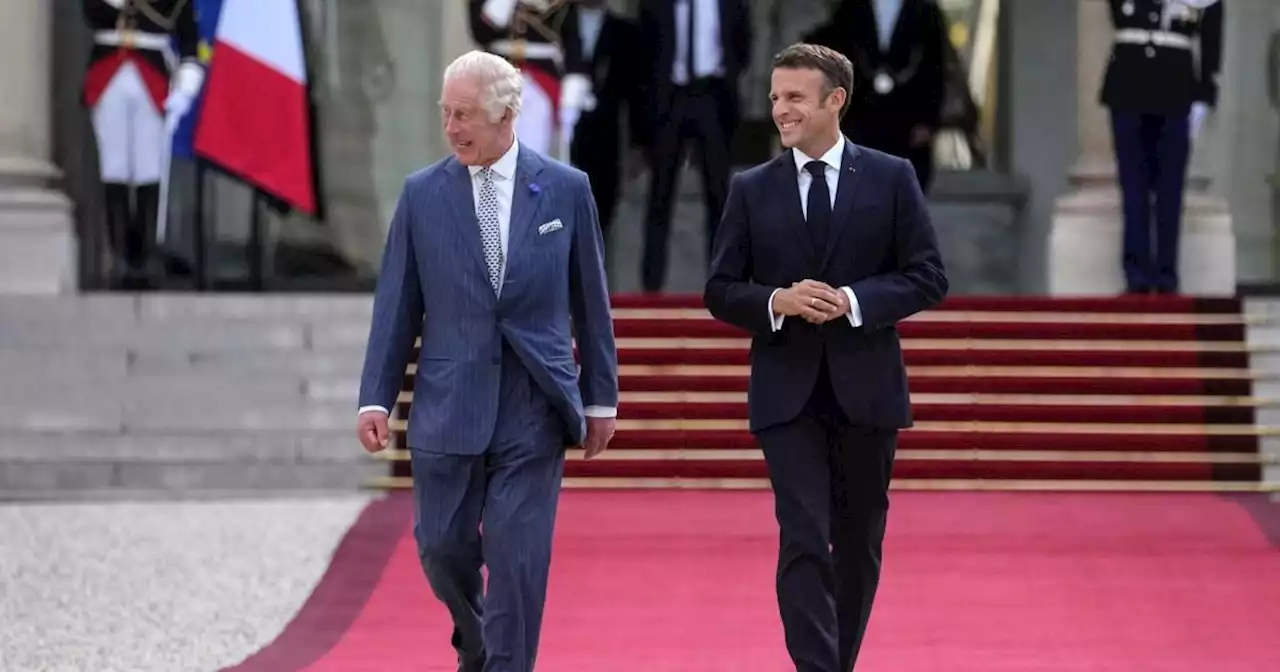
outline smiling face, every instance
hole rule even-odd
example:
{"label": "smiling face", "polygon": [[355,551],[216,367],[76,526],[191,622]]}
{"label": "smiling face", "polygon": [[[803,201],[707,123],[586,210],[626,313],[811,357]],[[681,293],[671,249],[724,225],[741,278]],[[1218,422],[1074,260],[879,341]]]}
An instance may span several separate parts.
{"label": "smiling face", "polygon": [[832,88],[824,73],[818,69],[799,67],[776,67],[772,72],[770,97],[772,105],[772,116],[784,147],[798,149],[809,156],[819,156],[836,141],[839,131],[840,115],[847,93],[843,87]]}
{"label": "smiling face", "polygon": [[509,108],[504,108],[496,120],[491,117],[491,109],[487,107],[491,93],[480,76],[471,74],[461,74],[445,79],[440,103],[445,133],[452,151],[459,163],[469,166],[475,165],[484,166],[492,164],[509,149],[514,139],[513,132],[514,112]]}

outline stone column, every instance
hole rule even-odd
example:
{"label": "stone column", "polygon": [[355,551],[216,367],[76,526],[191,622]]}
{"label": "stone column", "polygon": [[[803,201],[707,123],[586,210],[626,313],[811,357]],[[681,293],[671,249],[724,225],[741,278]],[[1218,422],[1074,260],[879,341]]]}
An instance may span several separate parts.
{"label": "stone column", "polygon": [[52,122],[50,88],[51,3],[47,0],[14,0],[8,3],[0,27],[0,142],[0,294],[47,294],[75,292],[78,288],[76,274],[77,263],[71,201],[49,185],[61,175],[51,163],[50,129]]}
{"label": "stone column", "polygon": [[[1112,30],[1106,0],[1078,0],[1077,107],[1079,154],[1070,174],[1071,190],[1056,201],[1049,239],[1049,293],[1055,295],[1112,295],[1125,291],[1121,254],[1123,223],[1108,112],[1098,101],[1102,77],[1111,49]],[[1225,201],[1206,192],[1207,180],[1194,169],[1188,180],[1185,196],[1179,259],[1180,289],[1183,294],[1209,296],[1234,294],[1236,286],[1236,255],[1230,215]],[[1204,142],[1207,136],[1202,132],[1198,142]]]}

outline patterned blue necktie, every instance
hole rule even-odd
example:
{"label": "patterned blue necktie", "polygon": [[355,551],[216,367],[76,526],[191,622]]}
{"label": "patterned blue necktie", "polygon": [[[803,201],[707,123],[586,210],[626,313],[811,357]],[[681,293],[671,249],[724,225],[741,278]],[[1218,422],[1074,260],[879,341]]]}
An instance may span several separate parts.
{"label": "patterned blue necktie", "polygon": [[493,169],[486,167],[478,171],[481,178],[477,208],[477,216],[480,228],[484,255],[488,270],[489,281],[496,294],[499,290],[501,275],[504,261],[501,246],[497,191],[493,179]]}

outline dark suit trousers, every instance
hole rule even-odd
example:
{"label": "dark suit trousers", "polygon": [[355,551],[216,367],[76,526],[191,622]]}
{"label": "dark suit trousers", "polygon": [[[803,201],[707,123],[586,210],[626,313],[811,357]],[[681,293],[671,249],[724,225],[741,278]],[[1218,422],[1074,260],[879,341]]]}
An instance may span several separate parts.
{"label": "dark suit trousers", "polygon": [[[572,165],[584,171],[588,176],[596,205],[603,236],[607,244],[610,227],[619,196],[619,186],[621,178],[620,132],[617,119],[620,114],[616,108],[585,113],[574,130],[574,138],[570,149]],[[611,119],[601,119],[597,115],[612,115]]]}
{"label": "dark suit trousers", "polygon": [[851,426],[834,397],[824,358],[817,384],[803,412],[792,422],[758,431],[757,439],[762,447],[775,497],[775,511],[780,530],[777,594],[787,647],[798,672],[847,672],[852,669],[868,622],[879,579],[888,505],[888,490],[898,431]]}
{"label": "dark suit trousers", "polygon": [[[1124,227],[1123,244],[1123,266],[1129,291],[1141,293],[1154,289],[1165,292],[1176,292],[1179,282],[1177,269],[1185,177],[1191,149],[1188,121],[1189,109],[1166,115],[1137,114],[1118,111],[1112,111],[1112,132],[1123,204]],[[1152,228],[1156,239],[1152,245]]]}
{"label": "dark suit trousers", "polygon": [[[411,448],[416,508],[415,534],[423,568],[435,596],[448,608],[454,622],[453,643],[466,669],[478,672],[531,672],[536,658],[548,578],[554,521],[564,464],[565,428],[561,419],[514,352],[504,342],[497,426],[486,452],[477,456],[454,455]],[[487,595],[483,593],[480,565],[488,565],[489,581]]]}
{"label": "dark suit trousers", "polygon": [[653,144],[650,157],[651,185],[645,222],[642,279],[643,289],[651,292],[660,291],[665,283],[671,222],[678,179],[685,147],[691,141],[696,144],[700,164],[706,214],[706,254],[709,262],[712,241],[726,201],[730,174],[732,129],[727,127],[730,115],[725,111],[734,109],[729,85],[720,79],[704,79],[687,86],[675,87],[665,118],[659,119],[653,131]]}

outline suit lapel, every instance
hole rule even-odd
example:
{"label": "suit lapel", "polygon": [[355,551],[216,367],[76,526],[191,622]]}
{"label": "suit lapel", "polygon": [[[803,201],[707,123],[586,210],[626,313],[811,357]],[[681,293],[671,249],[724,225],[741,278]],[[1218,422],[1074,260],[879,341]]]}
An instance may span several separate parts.
{"label": "suit lapel", "polygon": [[444,190],[443,199],[448,216],[445,221],[457,222],[459,233],[468,254],[476,263],[480,272],[487,278],[487,264],[484,258],[483,245],[475,212],[470,173],[467,167],[454,160],[447,165],[448,183]]}
{"label": "suit lapel", "polygon": [[832,214],[831,227],[827,237],[828,243],[823,251],[820,269],[825,269],[839,243],[841,236],[850,226],[849,220],[856,193],[857,186],[861,175],[858,165],[861,152],[852,142],[845,138],[844,153],[834,206]]}
{"label": "suit lapel", "polygon": [[543,163],[537,154],[521,145],[518,152],[513,194],[507,259],[510,269],[510,260],[515,257],[528,234],[528,230],[534,225],[534,219],[545,197],[542,192],[546,186],[536,183],[535,177],[542,171]]}
{"label": "suit lapel", "polygon": [[818,257],[807,228],[799,193],[798,171],[795,165],[794,151],[789,149],[778,157],[775,171],[777,178],[779,194],[794,194],[791,198],[785,199],[783,226],[788,229],[802,253],[806,264],[810,264]]}

